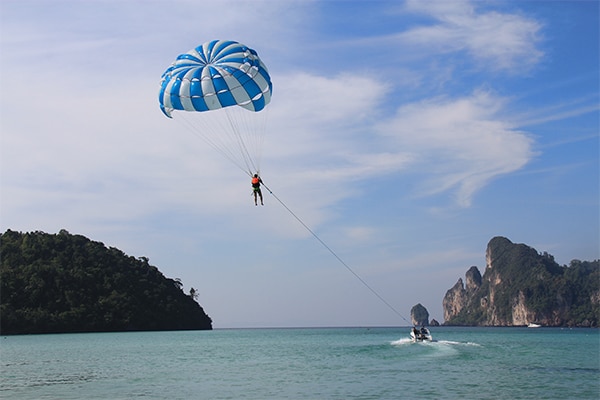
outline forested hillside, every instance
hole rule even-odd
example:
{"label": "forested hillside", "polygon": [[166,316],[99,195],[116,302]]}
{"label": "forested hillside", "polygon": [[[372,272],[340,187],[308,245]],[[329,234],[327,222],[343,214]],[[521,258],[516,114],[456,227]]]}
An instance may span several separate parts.
{"label": "forested hillside", "polygon": [[461,279],[446,293],[443,302],[445,325],[521,326],[536,323],[546,326],[567,326],[598,327],[600,316],[600,264],[599,260],[589,261],[572,260],[569,266],[561,266],[556,263],[553,256],[545,252],[540,253],[533,248],[524,244],[516,244],[503,237],[496,237],[489,241],[486,253],[487,265],[482,277],[477,267],[471,267],[465,276],[466,286]]}
{"label": "forested hillside", "polygon": [[103,243],[92,241],[82,235],[73,235],[63,229],[58,235],[39,232],[23,233],[7,230],[0,237],[0,334],[161,330],[191,330],[212,329],[212,320],[195,300],[196,294],[193,288],[188,295],[183,292],[181,282],[166,277],[144,257],[134,258],[113,247],[107,248]]}

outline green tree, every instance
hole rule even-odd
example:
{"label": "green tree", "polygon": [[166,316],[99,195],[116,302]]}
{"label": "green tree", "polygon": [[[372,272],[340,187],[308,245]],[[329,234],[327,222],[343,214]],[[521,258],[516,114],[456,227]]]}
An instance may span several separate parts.
{"label": "green tree", "polygon": [[0,237],[0,334],[69,332],[148,330],[212,329],[212,321],[192,296],[185,295],[180,281],[167,278],[144,257],[132,257],[115,248],[108,248],[101,243],[92,241],[80,235],[73,235],[63,229],[56,235],[39,232],[23,233],[7,230]]}

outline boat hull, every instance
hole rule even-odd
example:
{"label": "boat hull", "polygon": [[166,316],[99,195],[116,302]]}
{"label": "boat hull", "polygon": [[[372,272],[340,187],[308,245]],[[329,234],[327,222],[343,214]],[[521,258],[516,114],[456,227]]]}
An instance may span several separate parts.
{"label": "boat hull", "polygon": [[413,342],[429,342],[433,341],[431,333],[430,334],[429,330],[425,329],[425,331],[418,331],[412,330],[410,333],[410,337]]}

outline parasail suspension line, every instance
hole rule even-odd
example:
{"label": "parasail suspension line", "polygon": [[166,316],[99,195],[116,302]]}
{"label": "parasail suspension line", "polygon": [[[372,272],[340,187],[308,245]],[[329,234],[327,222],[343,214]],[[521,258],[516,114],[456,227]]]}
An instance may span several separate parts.
{"label": "parasail suspension line", "polygon": [[[254,170],[258,170],[257,166],[252,160],[247,149],[239,135],[238,127],[234,125],[230,117],[227,116],[228,124],[233,128],[233,132],[229,129],[224,128],[219,131],[224,132],[230,132],[230,135],[233,135],[233,139],[228,138],[229,142],[221,140],[215,135],[211,134],[216,127],[204,126],[198,126],[186,117],[184,113],[179,113],[177,121],[183,124],[193,135],[202,140],[215,150],[219,154],[228,160],[247,175],[252,176]],[[234,141],[237,145],[235,146],[231,145]],[[194,121],[197,123],[201,120],[197,119]],[[214,118],[210,123],[215,123]]]}
{"label": "parasail suspension line", "polygon": [[408,323],[412,324],[400,313],[373,288],[358,274],[332,249],[298,216],[276,195],[272,192],[270,188],[263,183],[262,186],[267,189],[272,196],[306,229],[319,243],[335,257],[338,261],[384,304],[398,316]]}

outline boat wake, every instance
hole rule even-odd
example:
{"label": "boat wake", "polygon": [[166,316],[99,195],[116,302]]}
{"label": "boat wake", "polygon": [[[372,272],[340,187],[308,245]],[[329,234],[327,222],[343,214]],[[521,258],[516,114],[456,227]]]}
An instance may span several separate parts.
{"label": "boat wake", "polygon": [[413,343],[412,339],[408,338],[404,338],[394,341],[391,342],[391,345],[397,346],[400,345],[404,345],[411,344]]}
{"label": "boat wake", "polygon": [[418,345],[426,345],[449,346],[475,346],[479,347],[482,345],[472,342],[463,342],[444,340],[436,340],[420,342],[415,342],[410,338],[402,338],[389,343],[394,346],[413,345],[413,344]]}
{"label": "boat wake", "polygon": [[472,346],[481,347],[481,345],[473,342],[462,342],[452,341],[442,340],[438,343],[450,345],[468,346]]}

